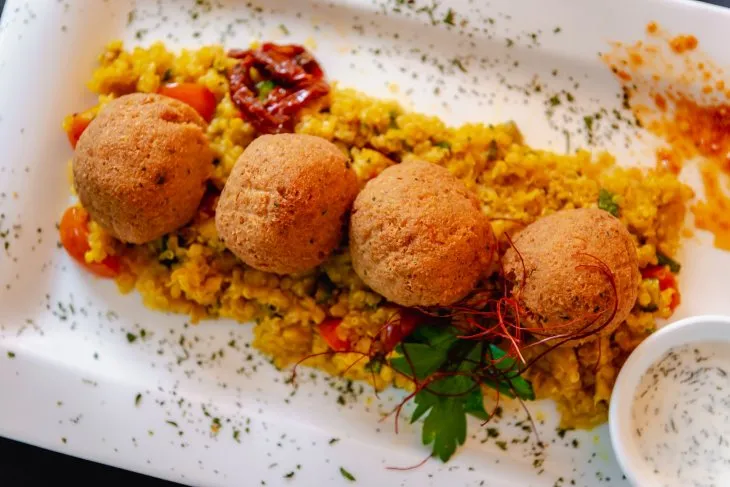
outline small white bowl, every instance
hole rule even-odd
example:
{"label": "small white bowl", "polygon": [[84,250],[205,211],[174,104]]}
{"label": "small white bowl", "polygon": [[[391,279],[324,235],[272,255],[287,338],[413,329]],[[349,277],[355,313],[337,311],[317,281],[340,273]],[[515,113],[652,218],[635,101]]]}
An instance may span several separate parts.
{"label": "small white bowl", "polygon": [[611,398],[609,412],[609,426],[611,439],[614,451],[620,465],[629,481],[637,487],[648,487],[656,485],[656,476],[644,461],[637,444],[632,421],[632,408],[636,391],[646,371],[671,348],[691,343],[704,342],[730,342],[730,317],[709,315],[685,318],[662,328],[650,336],[636,348],[623,366],[617,378]]}

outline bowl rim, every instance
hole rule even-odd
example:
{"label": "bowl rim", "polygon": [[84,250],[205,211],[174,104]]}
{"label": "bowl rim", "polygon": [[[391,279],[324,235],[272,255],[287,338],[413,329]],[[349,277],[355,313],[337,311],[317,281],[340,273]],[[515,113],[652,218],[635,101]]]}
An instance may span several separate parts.
{"label": "bowl rim", "polygon": [[647,465],[643,462],[633,435],[631,420],[631,410],[635,391],[647,369],[671,348],[691,343],[712,341],[717,342],[730,342],[730,316],[718,315],[699,315],[682,319],[663,327],[651,335],[634,350],[622,367],[616,380],[609,405],[609,429],[612,447],[619,464],[630,483],[635,486],[648,487],[654,485]]}

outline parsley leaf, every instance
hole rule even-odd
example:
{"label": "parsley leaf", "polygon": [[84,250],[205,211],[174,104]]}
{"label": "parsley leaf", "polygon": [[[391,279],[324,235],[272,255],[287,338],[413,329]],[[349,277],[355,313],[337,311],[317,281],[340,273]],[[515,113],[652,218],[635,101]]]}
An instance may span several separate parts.
{"label": "parsley leaf", "polygon": [[465,443],[467,427],[466,416],[463,412],[463,401],[453,397],[439,399],[425,419],[422,432],[422,441],[424,445],[433,444],[433,454],[445,462],[455,453],[457,447]]}
{"label": "parsley leaf", "polygon": [[510,357],[500,348],[490,343],[489,350],[490,358],[494,361],[496,368],[502,372],[505,372],[505,379],[509,379],[508,383],[493,384],[487,381],[485,383],[494,389],[498,389],[503,394],[514,399],[516,393],[520,398],[528,400],[534,400],[535,396],[530,382],[522,377],[513,374],[518,368],[516,360]]}
{"label": "parsley leaf", "polygon": [[[485,421],[489,419],[489,415],[484,408],[481,384],[488,385],[511,397],[519,396],[524,399],[534,399],[534,393],[530,382],[514,373],[518,371],[517,362],[495,345],[477,341],[457,339],[459,332],[453,328],[442,326],[422,326],[396,348],[397,356],[391,359],[390,366],[404,374],[426,382],[426,386],[414,396],[416,407],[411,418],[411,423],[423,418],[422,443],[431,446],[433,455],[446,462],[465,441],[467,432],[467,413]],[[481,379],[478,373],[470,375],[484,366],[485,360],[493,361],[497,372],[503,372],[504,377],[499,380]],[[435,372],[446,372],[443,375],[433,378]]]}
{"label": "parsley leaf", "polygon": [[599,192],[598,201],[598,208],[604,210],[608,212],[615,217],[619,217],[619,206],[614,200],[614,194],[602,188],[601,188]]}

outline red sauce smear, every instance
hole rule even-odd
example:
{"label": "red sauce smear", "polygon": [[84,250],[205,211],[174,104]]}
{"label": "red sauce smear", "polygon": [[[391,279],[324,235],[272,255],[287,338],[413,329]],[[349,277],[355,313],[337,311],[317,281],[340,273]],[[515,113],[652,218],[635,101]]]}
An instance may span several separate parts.
{"label": "red sauce smear", "polygon": [[229,51],[229,56],[241,60],[232,70],[229,76],[231,98],[243,117],[261,133],[280,133],[293,131],[297,113],[307,104],[328,94],[331,88],[324,79],[324,73],[317,61],[304,47],[297,45],[279,45],[272,43],[265,43],[258,49]]}

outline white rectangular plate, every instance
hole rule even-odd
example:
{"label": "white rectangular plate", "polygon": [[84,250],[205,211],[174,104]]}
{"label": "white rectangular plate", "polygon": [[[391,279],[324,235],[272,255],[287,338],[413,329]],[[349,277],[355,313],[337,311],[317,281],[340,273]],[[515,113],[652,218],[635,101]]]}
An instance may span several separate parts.
{"label": "white rectangular plate", "polygon": [[[620,105],[618,84],[597,55],[612,40],[632,41],[642,37],[646,24],[653,19],[670,31],[697,34],[702,48],[720,62],[730,59],[723,34],[730,20],[730,11],[701,4],[674,1],[468,0],[450,1],[455,27],[444,23],[449,8],[419,1],[343,0],[314,3],[277,0],[245,2],[101,1],[10,0],[0,23],[0,210],[0,232],[9,232],[0,243],[0,435],[58,451],[186,483],[219,485],[347,485],[341,467],[355,475],[358,485],[475,485],[500,486],[625,485],[611,451],[606,428],[557,436],[555,408],[549,403],[530,404],[545,449],[538,467],[533,466],[536,437],[519,430],[525,414],[516,412],[498,425],[508,448],[504,452],[477,422],[470,423],[470,441],[447,466],[433,460],[408,473],[385,468],[417,465],[428,453],[419,438],[420,426],[403,425],[396,436],[392,420],[378,421],[402,394],[392,390],[375,400],[367,390],[361,400],[338,404],[340,382],[303,375],[296,393],[283,374],[245,345],[251,338],[250,327],[222,320],[189,327],[185,317],[161,314],[143,308],[137,295],[119,296],[113,283],[97,280],[78,268],[57,245],[56,221],[70,200],[66,173],[71,151],[60,125],[63,116],[95,102],[84,86],[106,41],[117,38],[142,46],[159,39],[176,48],[222,42],[228,47],[246,47],[253,39],[303,43],[311,47],[330,78],[378,97],[397,97],[409,108],[443,117],[448,123],[516,121],[532,147],[565,150],[564,134],[544,117],[545,96],[525,96],[518,88],[538,81],[553,90],[570,88],[581,111]],[[684,245],[682,283],[683,303],[677,314],[730,313],[722,276],[730,274],[730,255],[711,248],[709,236],[699,233]],[[626,163],[652,163],[649,146],[615,137],[599,142]],[[571,131],[581,128],[580,114],[564,122]],[[143,328],[147,336],[129,344],[126,333],[138,335]],[[210,430],[214,417],[221,421],[217,435]],[[690,168],[685,175],[692,184],[697,179]],[[528,437],[527,444],[510,443]]]}

